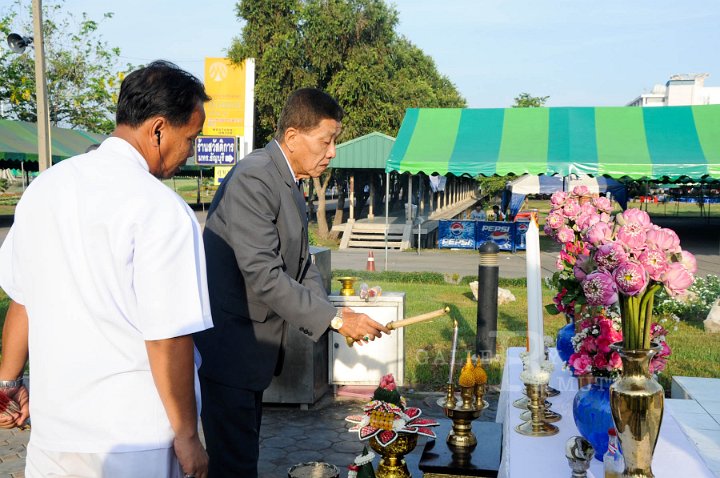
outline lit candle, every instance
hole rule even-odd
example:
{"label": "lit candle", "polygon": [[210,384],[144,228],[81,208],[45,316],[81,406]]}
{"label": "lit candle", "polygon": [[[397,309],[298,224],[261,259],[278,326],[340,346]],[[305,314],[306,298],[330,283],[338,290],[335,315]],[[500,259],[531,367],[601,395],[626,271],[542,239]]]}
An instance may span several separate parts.
{"label": "lit candle", "polygon": [[454,375],[455,362],[456,356],[456,350],[458,335],[458,324],[456,320],[454,320],[454,325],[452,345],[450,363],[450,368],[449,379],[448,383],[452,384],[454,383],[453,379]]}
{"label": "lit candle", "polygon": [[539,232],[536,221],[531,219],[526,235],[526,265],[528,308],[528,325],[529,353],[528,368],[531,373],[538,372],[544,355],[542,299],[541,286]]}

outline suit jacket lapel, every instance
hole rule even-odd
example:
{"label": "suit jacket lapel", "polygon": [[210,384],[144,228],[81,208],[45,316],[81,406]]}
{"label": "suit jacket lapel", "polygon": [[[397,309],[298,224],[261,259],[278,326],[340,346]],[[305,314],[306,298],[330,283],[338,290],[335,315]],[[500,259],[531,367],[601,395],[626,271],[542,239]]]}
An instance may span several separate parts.
{"label": "suit jacket lapel", "polygon": [[288,167],[287,162],[277,142],[273,139],[266,147],[274,163],[280,174],[290,191],[294,200],[298,214],[303,225],[300,258],[297,280],[301,281],[308,262],[310,258],[308,243],[308,218],[305,200],[304,196],[300,191]]}
{"label": "suit jacket lapel", "polygon": [[285,157],[277,142],[273,140],[266,146],[274,163],[285,183],[290,189],[296,205],[298,213],[306,231],[307,231],[307,214],[305,200],[289,170]]}

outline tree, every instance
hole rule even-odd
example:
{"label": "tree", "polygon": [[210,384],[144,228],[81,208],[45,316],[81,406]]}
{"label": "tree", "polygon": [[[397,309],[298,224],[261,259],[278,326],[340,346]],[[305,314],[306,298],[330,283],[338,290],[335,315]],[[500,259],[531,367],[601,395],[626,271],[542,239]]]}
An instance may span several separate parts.
{"label": "tree", "polygon": [[[409,41],[394,32],[398,22],[398,12],[381,0],[242,0],[237,4],[236,12],[245,23],[240,37],[234,40],[229,51],[230,58],[237,63],[249,58],[256,59],[256,84],[255,88],[256,118],[255,144],[264,144],[272,137],[280,111],[290,93],[299,87],[316,87],[326,91],[337,99],[345,111],[342,140],[348,140],[377,130],[395,137],[407,108],[426,107],[463,107],[467,104],[450,80],[438,72],[432,59]],[[318,217],[326,213],[318,208]]]}
{"label": "tree", "polygon": [[[110,48],[102,38],[99,31],[102,21],[112,18],[112,13],[106,13],[101,21],[95,21],[84,13],[78,18],[65,10],[61,2],[44,6],[44,16],[43,29],[45,45],[49,114],[51,124],[101,133],[110,133],[114,126],[114,113],[120,84],[126,73],[132,70],[133,66],[118,67],[120,50],[116,48]],[[11,108],[5,119],[36,122],[35,71],[32,48],[19,55],[2,48],[0,55],[0,102],[9,103]],[[32,12],[29,0],[15,0],[10,12],[0,18],[0,34],[4,39],[10,32],[32,33],[31,13],[21,22],[19,12]]]}
{"label": "tree", "polygon": [[524,108],[541,107],[545,105],[546,101],[550,98],[549,96],[539,97],[535,97],[530,95],[529,93],[523,92],[518,96],[514,98],[515,102],[512,107],[515,108]]}

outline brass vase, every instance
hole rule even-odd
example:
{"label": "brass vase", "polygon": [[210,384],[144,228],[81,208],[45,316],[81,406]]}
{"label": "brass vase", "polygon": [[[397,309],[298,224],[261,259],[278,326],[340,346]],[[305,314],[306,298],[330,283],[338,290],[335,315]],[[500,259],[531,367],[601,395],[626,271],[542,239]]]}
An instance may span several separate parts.
{"label": "brass vase", "polygon": [[394,442],[386,446],[382,446],[374,436],[370,439],[370,447],[382,457],[375,473],[377,478],[412,478],[405,461],[403,457],[410,452],[417,446],[418,434],[400,433]]}
{"label": "brass vase", "polygon": [[661,350],[660,346],[654,345],[651,349],[625,350],[621,344],[614,344],[610,347],[619,353],[623,364],[622,376],[610,386],[610,404],[613,418],[625,461],[625,469],[622,476],[626,478],[654,478],[651,467],[654,450],[656,445],[663,416],[664,400],[664,389],[651,375],[649,371],[650,360]]}

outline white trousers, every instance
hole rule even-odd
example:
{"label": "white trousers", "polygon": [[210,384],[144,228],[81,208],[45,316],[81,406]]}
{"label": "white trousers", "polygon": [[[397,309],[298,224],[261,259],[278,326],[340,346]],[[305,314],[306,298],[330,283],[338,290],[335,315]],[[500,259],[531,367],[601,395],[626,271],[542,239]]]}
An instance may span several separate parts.
{"label": "white trousers", "polygon": [[78,453],[47,451],[28,444],[25,474],[26,478],[175,478],[182,478],[183,474],[176,457],[173,448],[117,453]]}

